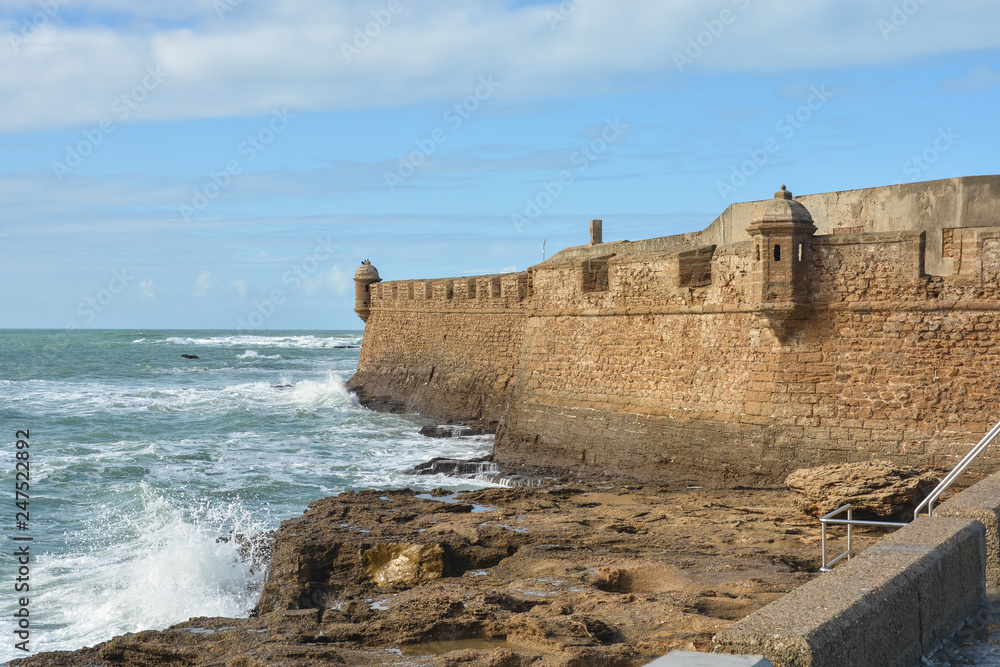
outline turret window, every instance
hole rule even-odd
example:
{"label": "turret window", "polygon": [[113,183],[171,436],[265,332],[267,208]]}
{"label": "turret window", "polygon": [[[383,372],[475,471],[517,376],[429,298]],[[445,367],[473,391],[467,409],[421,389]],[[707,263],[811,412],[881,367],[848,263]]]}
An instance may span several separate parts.
{"label": "turret window", "polygon": [[774,248],[774,260],[777,261],[781,261],[781,246],[779,245],[775,245]]}

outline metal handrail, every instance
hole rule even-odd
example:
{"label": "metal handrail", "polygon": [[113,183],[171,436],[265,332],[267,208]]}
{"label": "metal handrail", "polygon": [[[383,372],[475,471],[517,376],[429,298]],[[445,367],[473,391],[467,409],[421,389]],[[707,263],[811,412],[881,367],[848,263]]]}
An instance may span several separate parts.
{"label": "metal handrail", "polygon": [[914,509],[914,519],[918,518],[921,511],[926,505],[928,516],[931,516],[933,511],[933,503],[944,493],[954,480],[964,472],[974,460],[1000,433],[1000,422],[998,422],[970,452],[956,465],[924,500]]}
{"label": "metal handrail", "polygon": [[[879,521],[854,520],[852,516],[851,504],[847,504],[820,518],[821,523],[822,563],[820,571],[825,572],[830,571],[832,565],[846,556],[849,561],[851,556],[851,525],[862,525],[892,527],[904,527],[907,523]],[[973,462],[983,450],[987,448],[1000,433],[1000,421],[984,437],[980,442],[967,453],[963,458],[941,481],[935,488],[916,508],[913,515],[914,520],[919,517],[921,510],[926,506],[928,516],[932,516],[934,503],[950,486]],[[847,525],[847,550],[831,560],[826,560],[826,525],[831,524]],[[836,519],[832,518],[846,510],[848,519]]]}
{"label": "metal handrail", "polygon": [[[848,503],[820,518],[821,524],[821,549],[822,563],[820,571],[825,572],[832,570],[831,566],[844,557],[849,561],[851,557],[852,548],[851,544],[852,538],[851,526],[856,525],[862,525],[886,527],[904,527],[907,523],[869,520],[854,520],[852,516],[852,505]],[[845,551],[836,557],[828,561],[826,557],[826,528],[828,523],[832,524],[847,525],[847,547]],[[847,510],[847,519],[834,519],[833,517]]]}

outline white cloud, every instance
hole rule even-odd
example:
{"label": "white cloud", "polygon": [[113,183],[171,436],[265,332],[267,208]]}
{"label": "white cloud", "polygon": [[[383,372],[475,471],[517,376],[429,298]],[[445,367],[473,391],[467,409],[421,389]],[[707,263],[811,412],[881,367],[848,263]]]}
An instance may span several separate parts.
{"label": "white cloud", "polygon": [[141,281],[138,288],[139,296],[144,299],[150,300],[155,298],[155,293],[156,287],[154,281],[150,279]]}
{"label": "white cloud", "polygon": [[235,291],[242,298],[246,298],[247,288],[247,283],[243,278],[227,282],[230,290]]}
{"label": "white cloud", "polygon": [[340,296],[346,295],[353,286],[353,273],[340,269],[339,266],[333,266],[328,272],[320,273],[302,282],[302,288],[305,295],[314,295],[325,291]]}
{"label": "white cloud", "polygon": [[[195,287],[194,296],[202,297],[218,295],[218,294],[231,295],[235,294],[245,299],[249,288],[246,280],[242,278],[231,280],[226,280],[222,277],[215,275],[213,271],[207,269],[200,272],[195,279]],[[229,272],[225,270],[221,273],[225,274]]]}
{"label": "white cloud", "polygon": [[948,92],[958,92],[962,93],[973,92],[996,86],[1000,86],[1000,71],[994,71],[987,65],[981,65],[961,77],[956,78],[944,83],[941,87]]}
{"label": "white cloud", "polygon": [[196,296],[203,297],[209,295],[215,281],[210,270],[204,270],[197,276],[195,281],[196,287],[194,294]]}
{"label": "white cloud", "polygon": [[[685,72],[777,71],[819,67],[859,66],[1000,46],[1000,4],[971,0],[924,4],[888,34],[879,25],[894,20],[892,3],[829,0],[805,3],[788,0],[736,0],[718,5],[650,0],[585,3],[553,29],[548,18],[559,2],[513,8],[498,0],[438,0],[433,3],[406,2],[403,10],[348,62],[341,50],[385,3],[350,0],[278,0],[266,3],[241,2],[220,21],[211,2],[146,3],[124,0],[73,0],[74,13],[114,16],[113,28],[99,24],[75,25],[57,15],[26,41],[23,21],[38,5],[20,0],[0,13],[0,92],[6,102],[0,109],[0,132],[89,126],[104,120],[123,122],[267,114],[276,105],[304,111],[449,101],[472,93],[480,76],[493,75],[500,84],[499,97],[542,97],[597,94],[624,87],[638,75],[680,76],[674,60],[695,39],[706,44]],[[162,68],[166,78],[123,118],[111,105],[143,84],[149,66]],[[719,30],[716,22],[724,8],[736,18]],[[718,35],[700,35],[712,28]]]}

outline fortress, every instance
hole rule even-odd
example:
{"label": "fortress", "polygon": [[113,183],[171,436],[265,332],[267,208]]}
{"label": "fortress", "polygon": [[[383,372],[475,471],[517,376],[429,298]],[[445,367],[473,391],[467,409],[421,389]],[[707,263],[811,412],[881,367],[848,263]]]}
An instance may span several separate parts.
{"label": "fortress", "polygon": [[[438,420],[487,422],[497,427],[494,461],[503,464],[553,467],[646,480],[738,484],[772,483],[799,467],[882,458],[923,466],[950,466],[1000,418],[1000,176],[978,176],[796,197],[782,187],[771,200],[733,204],[703,231],[637,241],[601,242],[601,221],[592,221],[590,244],[569,248],[524,272],[428,280],[383,281],[367,261],[356,273],[356,312],[367,323],[358,370],[347,385],[367,404],[380,409],[417,412]],[[988,452],[981,459],[982,469],[997,469],[1000,455]]]}

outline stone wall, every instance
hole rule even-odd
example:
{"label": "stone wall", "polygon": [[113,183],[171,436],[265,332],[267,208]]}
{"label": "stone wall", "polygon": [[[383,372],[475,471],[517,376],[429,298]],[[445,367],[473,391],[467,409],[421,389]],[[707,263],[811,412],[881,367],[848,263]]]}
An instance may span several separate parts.
{"label": "stone wall", "polygon": [[[523,273],[428,282],[414,281],[375,284],[359,372],[350,383],[368,397],[440,418],[500,421],[494,456],[502,463],[550,466],[648,479],[712,483],[772,483],[799,467],[880,457],[923,466],[950,466],[1000,418],[996,380],[1000,372],[1000,227],[966,226],[960,216],[928,231],[924,220],[915,220],[912,230],[843,232],[866,226],[837,223],[840,232],[810,237],[798,257],[789,246],[783,261],[801,262],[803,302],[782,310],[761,303],[761,267],[772,258],[750,240],[723,245],[707,244],[707,233],[633,243],[621,242],[565,251]],[[940,256],[949,262],[950,275],[930,275],[926,267],[929,235],[939,240]],[[979,469],[996,469],[1000,456],[988,452]]]}
{"label": "stone wall", "polygon": [[521,350],[529,286],[527,272],[440,280],[381,282],[371,286],[371,309],[357,372],[347,386],[358,393],[363,402],[377,409],[400,412],[417,412],[442,421],[476,421],[496,424],[506,411]]}

